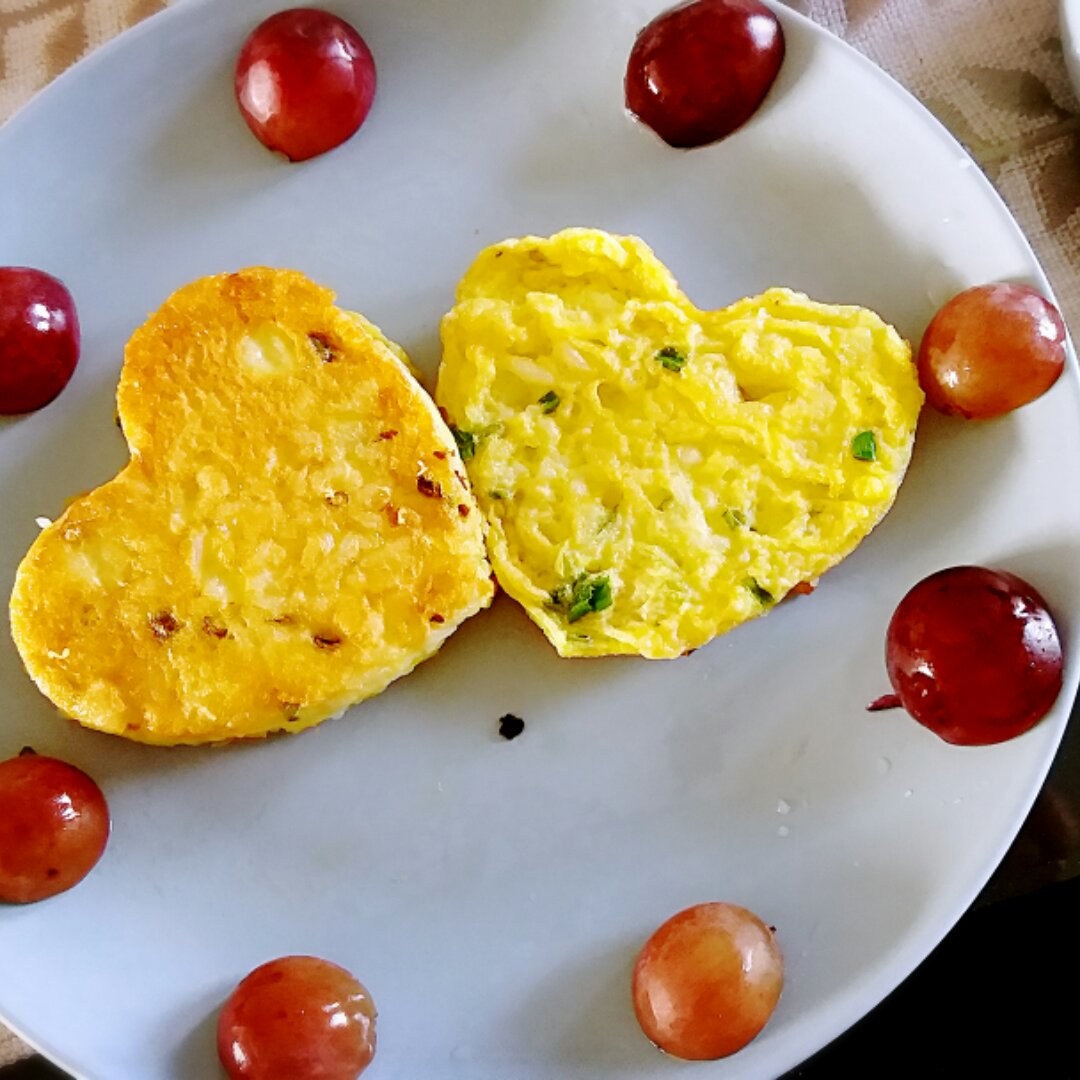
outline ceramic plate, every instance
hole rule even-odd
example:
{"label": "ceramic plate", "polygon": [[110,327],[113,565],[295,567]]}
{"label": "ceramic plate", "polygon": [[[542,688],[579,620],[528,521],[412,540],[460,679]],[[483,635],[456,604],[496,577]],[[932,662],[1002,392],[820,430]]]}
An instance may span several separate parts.
{"label": "ceramic plate", "polygon": [[[79,888],[42,904],[0,910],[0,1016],[73,1072],[113,1080],[213,1076],[215,1010],[243,974],[270,957],[305,951],[350,967],[372,990],[381,1012],[375,1077],[408,1079],[667,1078],[674,1067],[638,1031],[628,999],[629,971],[640,943],[667,916],[694,902],[722,898],[748,906],[776,927],[788,963],[784,996],[766,1032],[733,1059],[695,1068],[697,1078],[776,1077],[855,1022],[919,963],[965,909],[1011,842],[1057,749],[1077,680],[1072,656],[1059,706],[1032,732],[1006,745],[975,749],[948,747],[901,712],[867,713],[864,705],[884,690],[883,633],[896,602],[922,575],[958,562],[1003,566],[1031,580],[1049,599],[1070,642],[1080,613],[1080,490],[1057,479],[1080,468],[1077,379],[1072,359],[1065,378],[1039,402],[996,422],[972,424],[924,415],[911,472],[889,517],[817,590],[677,661],[561,661],[510,601],[468,622],[438,656],[378,698],[301,736],[219,749],[153,749],[86,732],[59,718],[28,681],[6,636],[0,648],[1,755],[29,744],[79,763],[99,780],[110,798],[115,830],[104,860]],[[621,75],[634,34],[661,7],[657,0],[336,1],[334,7],[366,35],[380,66],[379,98],[365,128],[343,148],[302,165],[285,164],[250,137],[232,100],[231,66],[244,35],[281,0],[183,0],[65,74],[0,132],[0,258],[46,268],[68,282],[84,320],[84,355],[73,382],[51,406],[0,426],[0,583],[5,591],[42,515],[55,517],[68,497],[106,480],[126,458],[112,408],[123,343],[147,313],[189,278],[259,263],[301,268],[404,345],[430,380],[438,361],[437,327],[459,277],[481,246],[508,236],[584,224],[645,237],[701,306],[718,306],[776,283],[876,309],[916,341],[935,307],[960,286],[999,278],[1047,285],[1022,235],[980,172],[932,117],[872,65],[798,16],[781,11],[789,53],[767,105],[735,136],[704,150],[673,152],[623,113]],[[512,711],[527,725],[512,743],[498,738],[498,717]]]}

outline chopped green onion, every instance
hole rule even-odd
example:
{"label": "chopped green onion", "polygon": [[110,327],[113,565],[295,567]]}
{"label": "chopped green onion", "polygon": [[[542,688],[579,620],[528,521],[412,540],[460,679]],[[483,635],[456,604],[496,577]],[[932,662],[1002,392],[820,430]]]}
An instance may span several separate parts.
{"label": "chopped green onion", "polygon": [[753,576],[746,578],[743,583],[752,594],[757,601],[763,605],[771,605],[775,603],[775,599],[773,595],[758,582]]}
{"label": "chopped green onion", "polygon": [[687,358],[684,353],[672,346],[668,346],[663,348],[656,353],[655,358],[660,364],[668,370],[675,372],[680,372],[687,362]]}
{"label": "chopped green onion", "polygon": [[583,598],[569,608],[568,618],[571,623],[576,621],[589,613],[591,609],[587,598]]}
{"label": "chopped green onion", "polygon": [[876,461],[877,450],[876,441],[873,431],[868,430],[858,433],[852,441],[852,453],[855,458],[865,461]]}
{"label": "chopped green onion", "polygon": [[598,612],[611,607],[613,603],[613,599],[611,587],[607,577],[603,577],[595,580],[591,600],[591,611]]}
{"label": "chopped green onion", "polygon": [[561,399],[557,393],[552,390],[544,394],[538,401],[544,414],[551,414],[558,408]]}
{"label": "chopped green onion", "polygon": [[488,492],[489,499],[495,500],[505,500],[509,498],[509,496],[507,492],[501,489],[493,489]]}
{"label": "chopped green onion", "polygon": [[[569,622],[573,623],[587,614],[604,610],[612,606],[613,600],[609,579],[605,576],[590,578],[581,578],[574,585],[570,596],[567,616]],[[560,598],[565,595],[566,586],[550,595],[556,603],[563,602]]]}
{"label": "chopped green onion", "polygon": [[746,519],[744,514],[740,510],[728,508],[724,510],[722,517],[725,523],[730,528],[734,530],[746,524]]}
{"label": "chopped green onion", "polygon": [[459,429],[455,427],[451,427],[451,431],[454,437],[462,461],[468,461],[474,457],[476,448],[476,437],[472,432]]}
{"label": "chopped green onion", "polygon": [[571,605],[568,612],[568,620],[572,623],[578,620],[587,614],[592,610],[589,596],[584,596]]}

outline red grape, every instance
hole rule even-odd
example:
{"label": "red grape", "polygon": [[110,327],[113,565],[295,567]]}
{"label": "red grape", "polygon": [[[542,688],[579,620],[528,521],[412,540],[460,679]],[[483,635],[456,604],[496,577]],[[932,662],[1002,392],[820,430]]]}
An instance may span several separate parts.
{"label": "red grape", "polygon": [[351,25],[336,16],[317,9],[299,8],[280,12],[264,20],[247,38],[238,57],[235,74],[235,93],[241,111],[252,132],[269,149],[282,152],[292,161],[305,160],[334,148],[352,136],[367,117],[376,92],[375,61],[365,41]]}
{"label": "red grape", "polygon": [[919,722],[952,744],[982,745],[1000,742],[1021,734],[1039,721],[1052,706],[1062,686],[1062,650],[1057,630],[1044,600],[1030,584],[1009,573],[969,565],[942,570],[917,583],[900,602],[888,626],[886,652],[887,673],[901,705]]}
{"label": "red grape", "polygon": [[682,1059],[707,1060],[730,1055],[749,1043],[767,1023],[779,999],[783,983],[783,959],[772,930],[750,911],[732,904],[716,902],[695,905],[675,915],[657,929],[642,948],[633,970],[632,993],[636,1016],[645,1034],[663,1050]]}
{"label": "red grape", "polygon": [[230,1080],[290,1080],[301,1077],[317,1080],[356,1080],[374,1057],[376,1009],[368,992],[348,971],[326,960],[308,956],[287,956],[262,964],[243,979],[227,1001],[220,1016],[217,1031],[218,1054]]}
{"label": "red grape", "polygon": [[74,302],[69,291],[58,279],[40,270],[26,267],[0,266],[0,414],[26,413],[46,404],[57,396],[72,376],[79,356],[80,329]]}
{"label": "red grape", "polygon": [[930,404],[942,412],[974,419],[987,419],[1003,414],[1035,400],[1054,384],[1064,368],[1066,330],[1061,316],[1055,306],[1029,286],[1001,283],[975,286],[950,299],[934,316],[923,336],[917,359],[920,382]]}
{"label": "red grape", "polygon": [[99,860],[109,839],[110,823],[106,801],[98,785],[80,769],[57,759],[25,751],[19,756],[0,763],[0,901],[25,903],[48,898],[73,887],[86,876]]}
{"label": "red grape", "polygon": [[676,147],[697,147],[722,139],[744,124],[759,107],[776,78],[785,53],[784,33],[775,15],[758,0],[691,0],[656,17],[638,35],[630,55],[625,77],[626,108],[669,144]]}

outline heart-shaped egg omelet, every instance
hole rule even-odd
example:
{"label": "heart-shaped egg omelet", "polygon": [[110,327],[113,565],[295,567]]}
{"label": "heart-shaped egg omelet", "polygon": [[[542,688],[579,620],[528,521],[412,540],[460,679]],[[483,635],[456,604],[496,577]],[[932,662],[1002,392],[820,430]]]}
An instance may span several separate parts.
{"label": "heart-shaped egg omelet", "polygon": [[12,634],[30,676],[61,710],[89,727],[152,743],[197,743],[304,729],[379,691],[435,651],[461,621],[489,603],[493,592],[480,523],[453,437],[397,348],[363,318],[335,307],[333,293],[293,271],[258,268],[199,280],[177,291],[130,339],[118,388],[118,417],[132,456],[119,476],[74,502],[40,534],[19,568],[11,601]]}
{"label": "heart-shaped egg omelet", "polygon": [[923,397],[908,346],[894,329],[868,309],[820,304],[780,288],[719,311],[699,311],[681,291],[672,275],[640,239],[570,228],[551,237],[513,239],[483,250],[465,276],[442,326],[443,352],[436,397],[453,425],[486,525],[489,556],[501,586],[522,605],[562,656],[631,653],[672,658],[764,612],[796,586],[809,584],[851,552],[889,510],[907,467]]}

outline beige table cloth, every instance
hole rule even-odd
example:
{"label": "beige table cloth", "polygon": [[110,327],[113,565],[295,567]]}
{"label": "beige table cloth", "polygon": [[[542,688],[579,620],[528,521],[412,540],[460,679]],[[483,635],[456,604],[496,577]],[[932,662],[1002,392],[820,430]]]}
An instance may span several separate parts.
{"label": "beige table cloth", "polygon": [[[1080,326],[1080,108],[1067,79],[1057,21],[1058,0],[787,0],[788,4],[851,43],[895,77],[931,109],[975,157],[1010,206],[1040,258],[1069,323]],[[80,57],[129,26],[165,7],[163,0],[0,0],[0,123],[35,92]],[[0,1067],[30,1053],[28,1048],[0,1026]]]}

